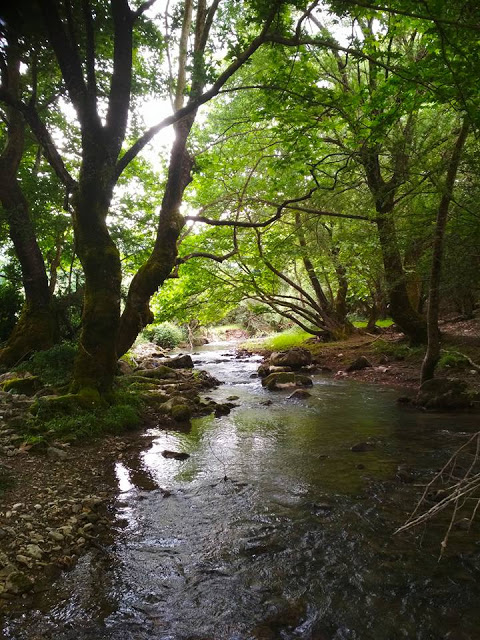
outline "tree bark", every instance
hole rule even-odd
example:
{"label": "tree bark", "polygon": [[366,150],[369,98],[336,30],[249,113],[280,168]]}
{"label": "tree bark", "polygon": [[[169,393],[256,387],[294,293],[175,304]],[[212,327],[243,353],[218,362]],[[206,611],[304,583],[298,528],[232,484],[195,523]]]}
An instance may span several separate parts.
{"label": "tree bark", "polygon": [[412,306],[408,292],[406,278],[399,250],[395,225],[390,212],[380,214],[377,218],[377,226],[382,253],[389,304],[389,313],[394,321],[409,339],[412,345],[424,344],[427,339],[426,321],[420,316]]}
{"label": "tree bark", "polygon": [[175,126],[176,137],[172,147],[167,182],[162,202],[156,239],[153,251],[146,263],[140,268],[130,284],[125,307],[121,317],[117,346],[118,356],[123,355],[133,344],[140,331],[154,319],[149,306],[150,299],[167,278],[174,267],[178,253],[177,242],[185,222],[180,210],[184,192],[191,179],[192,160],[186,150],[186,142],[196,114],[192,113]]}
{"label": "tree bark", "polygon": [[[8,223],[9,233],[18,259],[20,263],[25,294],[25,303],[19,319],[5,346],[0,352],[0,365],[9,367],[19,362],[34,351],[50,348],[59,338],[58,322],[54,308],[44,261],[36,239],[34,226],[30,216],[28,203],[18,181],[17,173],[24,150],[25,123],[22,114],[11,106],[6,109],[7,125],[7,143],[0,157],[0,200]],[[9,39],[7,54],[7,65],[2,75],[2,81],[14,99],[18,99],[20,94],[20,54],[15,40]]]}
{"label": "tree bark", "polygon": [[427,313],[427,319],[428,341],[426,354],[422,365],[421,378],[421,383],[433,378],[436,366],[440,356],[441,338],[438,323],[440,300],[440,289],[445,231],[447,223],[450,203],[452,199],[455,181],[460,163],[463,148],[468,134],[469,124],[465,117],[453,150],[448,167],[443,194],[438,208],[434,238]]}

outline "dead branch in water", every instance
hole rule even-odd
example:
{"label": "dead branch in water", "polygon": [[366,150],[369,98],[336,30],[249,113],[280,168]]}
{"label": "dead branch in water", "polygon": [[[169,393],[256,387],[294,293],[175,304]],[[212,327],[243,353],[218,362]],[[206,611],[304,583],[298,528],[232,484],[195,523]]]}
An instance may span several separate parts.
{"label": "dead branch in water", "polygon": [[[458,512],[465,507],[469,508],[468,528],[470,528],[480,506],[480,431],[471,436],[464,444],[455,451],[447,462],[425,487],[423,493],[414,510],[405,523],[393,533],[398,534],[428,521],[442,511],[451,508],[452,513],[447,530],[441,544],[440,558],[447,546],[450,534],[456,522]],[[422,508],[426,505],[429,495],[440,483],[441,487],[441,499],[432,506],[422,512]],[[462,469],[462,463],[469,459],[466,469]],[[456,475],[460,469],[460,476]],[[468,505],[472,503],[471,510]]]}

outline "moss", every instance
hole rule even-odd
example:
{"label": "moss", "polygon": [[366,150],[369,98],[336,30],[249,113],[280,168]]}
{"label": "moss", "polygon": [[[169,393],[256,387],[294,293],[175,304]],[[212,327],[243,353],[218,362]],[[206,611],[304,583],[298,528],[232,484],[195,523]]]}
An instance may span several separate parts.
{"label": "moss", "polygon": [[20,317],[12,333],[5,346],[0,352],[0,366],[11,367],[17,364],[34,352],[48,349],[56,343],[59,337],[58,320],[53,304],[46,307],[35,309],[28,305],[24,306]]}
{"label": "moss", "polygon": [[106,400],[100,396],[98,390],[90,388],[83,388],[78,394],[67,394],[60,396],[45,396],[40,398],[31,406],[30,411],[32,414],[44,420],[59,416],[71,415],[75,413],[79,410],[92,410],[98,407],[103,407],[107,406]]}
{"label": "moss", "polygon": [[119,434],[125,431],[139,426],[141,422],[141,414],[142,402],[138,394],[123,392],[112,393],[109,397],[110,403],[103,397],[99,396],[97,390],[88,389],[79,394],[73,394],[52,398],[40,398],[36,406],[36,416],[26,427],[24,435],[28,439],[40,440],[53,438],[67,440],[91,439],[109,433]]}
{"label": "moss", "polygon": [[189,406],[185,404],[179,404],[173,406],[170,411],[170,414],[173,419],[178,422],[186,422],[191,418],[192,414],[191,410]]}
{"label": "moss", "polygon": [[14,378],[10,379],[3,383],[2,387],[3,391],[8,392],[12,392],[18,394],[32,395],[41,387],[41,383],[38,376],[29,376],[22,378]]}

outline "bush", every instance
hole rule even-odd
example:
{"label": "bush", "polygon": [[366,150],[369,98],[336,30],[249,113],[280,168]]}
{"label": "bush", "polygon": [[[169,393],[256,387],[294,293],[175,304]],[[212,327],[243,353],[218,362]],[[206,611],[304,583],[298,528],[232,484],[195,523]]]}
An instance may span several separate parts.
{"label": "bush", "polygon": [[455,353],[445,352],[440,358],[438,364],[438,368],[442,369],[465,368],[468,366],[468,362],[465,356],[459,353]]}
{"label": "bush", "polygon": [[157,325],[151,325],[143,330],[143,336],[148,340],[156,344],[161,347],[170,349],[175,347],[184,340],[184,336],[182,330],[175,325],[169,322],[165,322]]}
{"label": "bush", "polygon": [[8,339],[16,323],[17,318],[22,306],[22,296],[12,285],[8,284],[0,286],[0,342],[3,342]]}
{"label": "bush", "polygon": [[27,371],[39,377],[44,384],[49,385],[58,386],[66,384],[70,381],[72,375],[75,356],[77,351],[77,347],[74,343],[68,342],[64,342],[54,346],[50,350],[36,352],[29,360],[22,363],[16,367],[16,371]]}

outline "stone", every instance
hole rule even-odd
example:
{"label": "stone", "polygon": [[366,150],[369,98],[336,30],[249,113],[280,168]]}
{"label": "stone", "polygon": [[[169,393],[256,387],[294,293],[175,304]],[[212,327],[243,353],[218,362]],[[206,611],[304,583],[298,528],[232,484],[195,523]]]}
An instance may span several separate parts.
{"label": "stone", "polygon": [[311,395],[308,391],[307,391],[303,389],[298,389],[288,396],[288,399],[304,399],[312,396]]}
{"label": "stone", "polygon": [[10,593],[17,595],[25,593],[31,590],[34,584],[32,579],[31,579],[22,572],[16,571],[9,575],[5,583],[5,590]]}
{"label": "stone", "polygon": [[312,356],[309,350],[300,347],[296,347],[285,351],[272,353],[270,357],[270,365],[273,366],[287,367],[296,370],[312,364]]}
{"label": "stone", "polygon": [[428,410],[454,410],[467,409],[472,405],[472,400],[467,383],[461,380],[450,378],[434,378],[423,383],[420,388],[416,397],[415,404]]}
{"label": "stone", "polygon": [[362,355],[363,356],[360,356],[346,368],[346,372],[350,372],[362,370],[366,368],[372,367],[372,365],[366,357]]}
{"label": "stone", "polygon": [[36,544],[28,544],[26,548],[26,553],[31,557],[36,560],[41,560],[43,555],[42,551],[38,545]]}
{"label": "stone", "polygon": [[367,442],[361,442],[352,446],[351,449],[352,452],[364,452],[369,451],[375,449],[375,445],[373,443]]}
{"label": "stone", "polygon": [[268,390],[273,390],[290,386],[295,386],[295,373],[284,373],[273,373],[269,374],[266,378],[262,379],[262,386],[266,386]]}
{"label": "stone", "polygon": [[124,360],[120,359],[118,362],[118,373],[121,375],[130,375],[133,373],[133,369],[129,364],[129,363]]}
{"label": "stone", "polygon": [[173,356],[169,358],[159,359],[158,362],[159,365],[163,365],[169,367],[173,369],[192,369],[194,366],[193,360],[189,354],[181,354],[183,355]]}
{"label": "stone", "polygon": [[66,460],[68,458],[68,454],[65,450],[55,447],[48,447],[47,451],[47,455],[50,459],[60,461]]}
{"label": "stone", "polygon": [[162,451],[162,456],[169,459],[181,460],[185,460],[189,458],[191,456],[187,453],[183,452],[178,452],[169,450],[166,450]]}
{"label": "stone", "polygon": [[263,363],[258,367],[257,371],[257,375],[262,378],[267,377],[270,373],[270,368],[268,364],[267,363]]}
{"label": "stone", "polygon": [[65,538],[63,534],[57,531],[51,531],[50,533],[49,531],[49,536],[54,540],[58,542],[60,542],[64,541]]}

